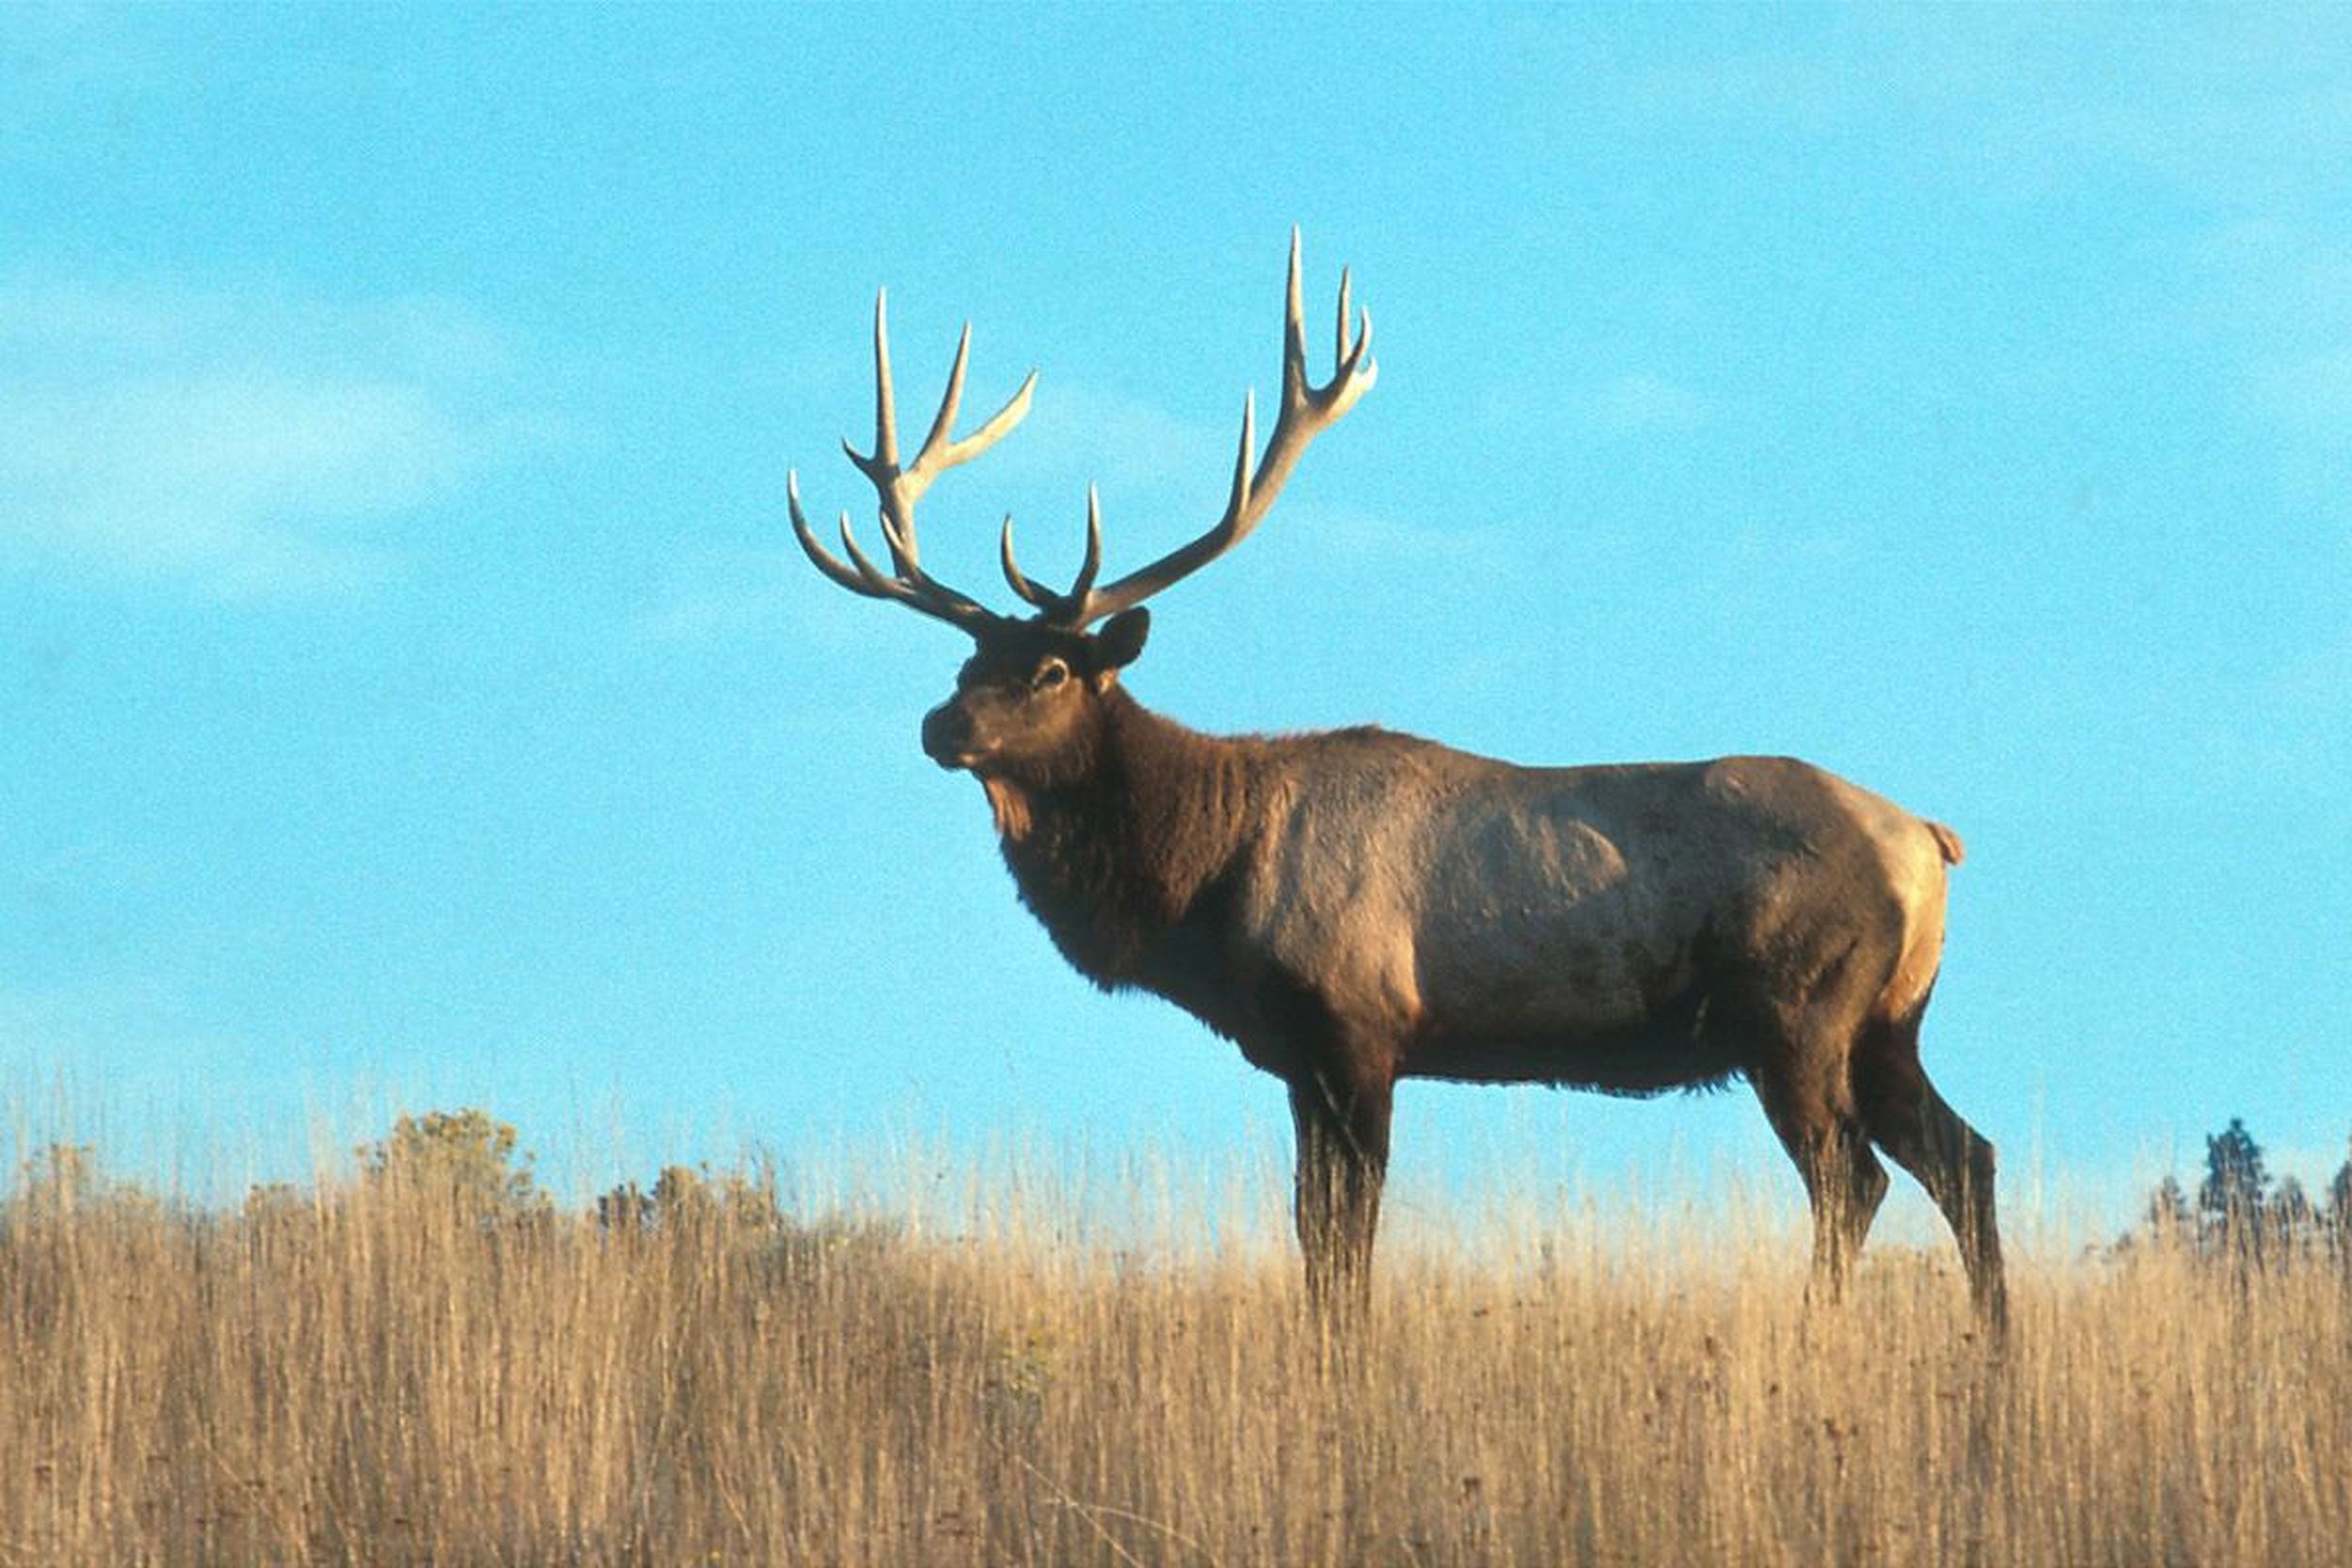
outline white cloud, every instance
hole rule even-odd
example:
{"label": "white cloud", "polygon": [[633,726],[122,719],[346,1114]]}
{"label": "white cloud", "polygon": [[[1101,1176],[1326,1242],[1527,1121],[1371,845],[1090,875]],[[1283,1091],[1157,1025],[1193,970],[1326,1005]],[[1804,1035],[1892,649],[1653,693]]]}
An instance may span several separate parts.
{"label": "white cloud", "polygon": [[2256,366],[2252,384],[2259,402],[2282,422],[2316,440],[2339,446],[2352,441],[2352,341],[2308,354],[2284,356]]}
{"label": "white cloud", "polygon": [[2272,218],[2226,227],[2208,237],[2192,261],[2195,319],[2224,327],[2235,346],[2232,386],[2236,410],[2273,441],[2284,483],[2318,507],[2342,513],[2352,470],[2352,230],[2309,219]]}
{"label": "white cloud", "polygon": [[[1220,489],[1228,482],[1240,427],[1238,393],[1230,426],[1215,427],[1184,420],[1144,399],[1096,385],[1041,377],[1033,410],[1023,428],[990,455],[1003,476],[1079,486],[1095,482],[1106,492],[1209,485]],[[1259,433],[1262,441],[1271,414],[1262,407]]]}
{"label": "white cloud", "polygon": [[2142,187],[2164,192],[2182,227],[2186,293],[2168,325],[2190,344],[2217,344],[2224,357],[2218,391],[2276,441],[2284,481],[2296,491],[2340,508],[2352,461],[2352,32],[2332,7],[2234,7],[2190,10],[1864,8],[1833,13],[1768,49],[1673,63],[1643,77],[1635,98],[1646,114],[1671,120],[1742,122],[1828,142],[1866,138],[1881,152],[1909,150],[1950,177],[2028,201]]}
{"label": "white cloud", "polygon": [[2270,206],[2338,191],[2352,138],[2352,39],[2330,8],[2240,7],[2177,12],[2124,8],[1863,8],[1836,12],[1766,48],[1675,62],[1644,75],[1636,98],[1652,112],[1668,116],[1758,120],[1816,136],[1865,131],[1880,138],[1921,136],[1970,166],[2041,191],[2054,179],[2112,180],[2119,171],[2153,177],[2226,207]]}
{"label": "white cloud", "polygon": [[1653,372],[1636,372],[1617,376],[1596,389],[1589,402],[1589,417],[1605,432],[1615,435],[1682,434],[1696,430],[1705,423],[1707,410],[1703,400],[1691,388]]}
{"label": "white cloud", "polygon": [[0,163],[40,154],[43,138],[106,123],[121,103],[170,78],[185,55],[175,37],[178,22],[165,8],[17,2],[0,7],[0,78],[8,87],[0,95]]}
{"label": "white cloud", "polygon": [[639,638],[657,643],[691,643],[743,633],[798,626],[813,607],[829,612],[831,600],[789,594],[784,549],[707,549],[678,561],[657,588],[650,603],[638,613],[631,627]]}
{"label": "white cloud", "polygon": [[168,581],[218,596],[279,596],[351,587],[382,570],[390,556],[377,524],[444,495],[516,436],[523,425],[500,398],[506,358],[492,333],[460,310],[431,301],[345,308],[295,298],[22,282],[0,287],[0,355],[12,368],[0,391],[0,560],[108,578]]}
{"label": "white cloud", "polygon": [[1320,558],[1364,563],[1378,575],[1435,567],[1475,571],[1491,569],[1494,562],[1506,557],[1502,530],[1486,525],[1455,528],[1384,513],[1345,506],[1310,505],[1295,508],[1286,529],[1303,542],[1311,541],[1311,553]]}

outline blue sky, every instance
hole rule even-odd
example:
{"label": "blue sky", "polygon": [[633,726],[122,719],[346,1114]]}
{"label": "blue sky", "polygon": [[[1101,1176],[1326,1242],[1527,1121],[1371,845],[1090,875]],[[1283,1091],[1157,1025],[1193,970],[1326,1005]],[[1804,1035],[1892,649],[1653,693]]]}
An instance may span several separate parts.
{"label": "blue sky", "polygon": [[[2331,1170],[2352,1132],[2352,35],[2328,9],[985,9],[168,8],[0,10],[0,1073],[22,1123],[55,1107],[145,1168],[278,1174],[392,1105],[482,1103],[592,1172],[762,1144],[791,1160],[894,1136],[1253,1158],[1284,1140],[1280,1089],[1165,1004],[1091,992],[1013,901],[977,788],[924,761],[914,730],[964,651],[955,633],[821,582],[782,526],[787,464],[819,515],[866,501],[835,440],[868,435],[867,312],[887,283],[907,418],[921,419],[968,316],[976,406],[1043,372],[1028,424],[926,505],[927,560],[992,596],[993,519],[1017,513],[1031,568],[1065,575],[1097,480],[1116,573],[1214,516],[1244,388],[1275,381],[1283,246],[1297,223],[1319,302],[1346,261],[1377,321],[1381,380],[1241,552],[1164,597],[1134,691],[1210,731],[1381,722],[1530,763],[1795,752],[1960,828],[1969,846],[1927,1053],[1946,1093],[2007,1150],[2013,1207],[2054,1188],[2118,1197],[2239,1114],[2290,1169]],[[1746,1094],[1659,1101],[1410,1085],[1400,1107],[1398,1177],[1408,1211],[1457,1182],[1616,1179],[1666,1165],[1781,1172]]]}

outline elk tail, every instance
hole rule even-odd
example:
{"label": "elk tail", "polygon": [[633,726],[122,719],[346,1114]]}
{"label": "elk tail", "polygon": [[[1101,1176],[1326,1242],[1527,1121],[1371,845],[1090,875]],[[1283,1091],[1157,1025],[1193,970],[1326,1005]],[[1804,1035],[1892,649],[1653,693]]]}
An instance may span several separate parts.
{"label": "elk tail", "polygon": [[1926,820],[1925,825],[1935,841],[1942,859],[1947,864],[1958,866],[1964,859],[1964,849],[1959,834],[1947,825],[1932,820]]}

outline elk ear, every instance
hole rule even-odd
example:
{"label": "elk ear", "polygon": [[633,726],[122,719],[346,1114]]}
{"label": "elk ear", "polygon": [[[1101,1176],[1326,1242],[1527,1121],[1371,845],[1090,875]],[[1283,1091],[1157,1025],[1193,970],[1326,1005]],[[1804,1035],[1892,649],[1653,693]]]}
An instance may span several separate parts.
{"label": "elk ear", "polygon": [[1143,650],[1149,631],[1150,616],[1148,609],[1138,607],[1125,610],[1112,617],[1094,637],[1098,672],[1118,671],[1134,661]]}

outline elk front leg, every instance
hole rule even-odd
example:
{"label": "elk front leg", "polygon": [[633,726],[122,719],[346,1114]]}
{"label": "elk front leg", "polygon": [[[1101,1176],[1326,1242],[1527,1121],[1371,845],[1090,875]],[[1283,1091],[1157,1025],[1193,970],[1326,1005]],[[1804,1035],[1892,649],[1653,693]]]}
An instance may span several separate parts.
{"label": "elk front leg", "polygon": [[1389,1148],[1392,1086],[1385,1075],[1316,1069],[1290,1080],[1290,1098],[1297,1141],[1295,1213],[1311,1304],[1319,1311],[1361,1307],[1368,1302],[1371,1259]]}

